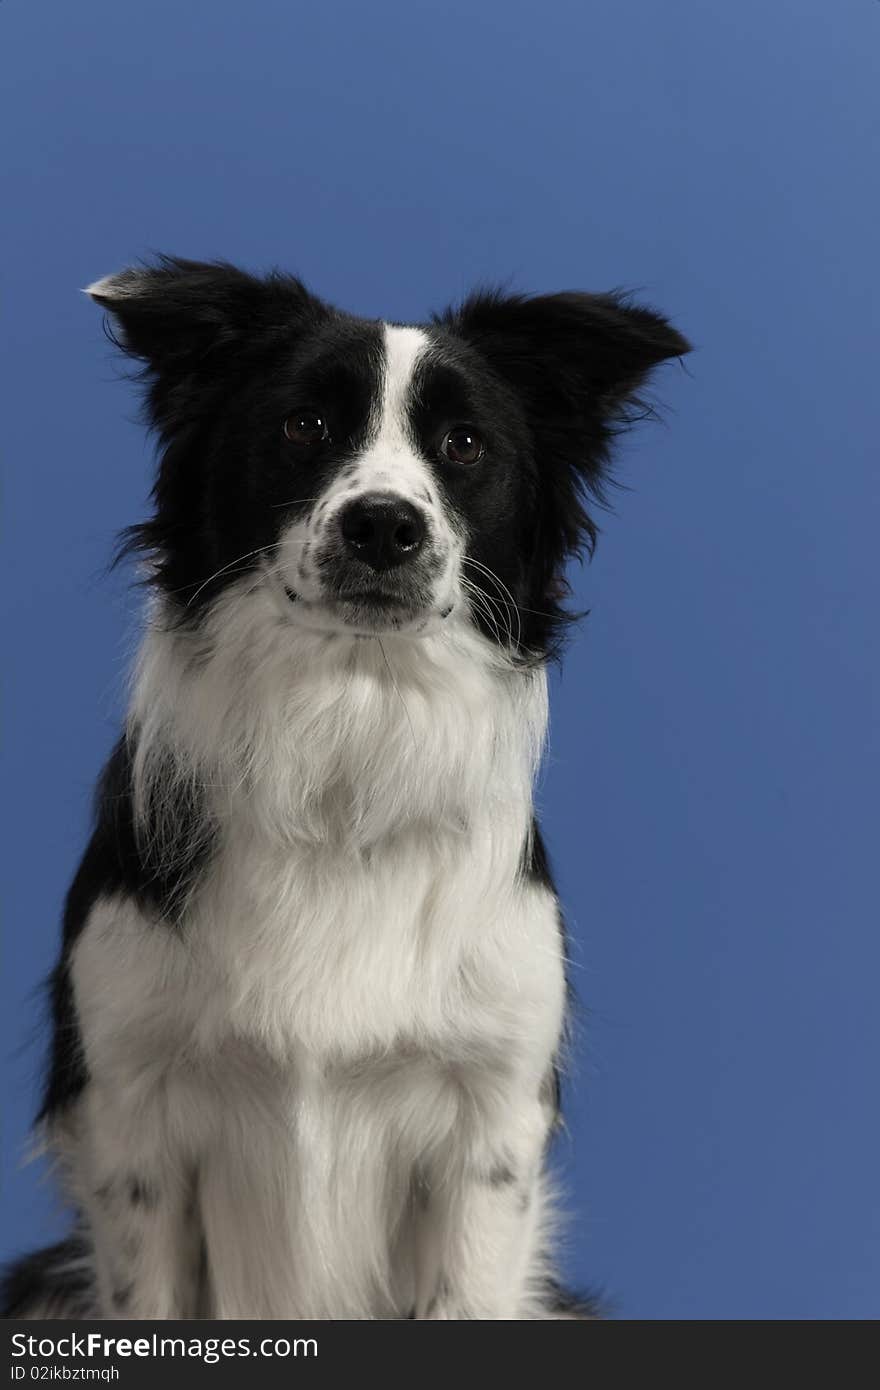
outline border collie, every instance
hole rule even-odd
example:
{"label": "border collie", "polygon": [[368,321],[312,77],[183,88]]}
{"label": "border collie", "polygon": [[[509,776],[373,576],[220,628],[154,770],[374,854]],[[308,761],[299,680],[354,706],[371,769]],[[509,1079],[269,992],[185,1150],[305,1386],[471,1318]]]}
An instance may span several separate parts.
{"label": "border collie", "polygon": [[531,799],[547,721],[546,669],[566,630],[564,565],[596,539],[588,505],[607,477],[611,445],[652,369],[689,349],[665,318],[617,293],[524,296],[482,291],[421,327],[358,318],[332,308],[291,277],[165,257],[95,282],[86,292],[109,313],[113,341],[142,367],[148,420],[161,445],[152,516],[123,539],[144,562],[151,600],[125,731],[100,778],[93,834],[67,898],[60,958],[50,982],[54,1033],[39,1122],[78,1217],[70,1239],[19,1261],[6,1275],[6,1314],[19,1317],[528,1319],[590,1315],[561,1296],[552,1267],[553,1217],[544,1156],[556,1121],[566,996],[562,919]]}

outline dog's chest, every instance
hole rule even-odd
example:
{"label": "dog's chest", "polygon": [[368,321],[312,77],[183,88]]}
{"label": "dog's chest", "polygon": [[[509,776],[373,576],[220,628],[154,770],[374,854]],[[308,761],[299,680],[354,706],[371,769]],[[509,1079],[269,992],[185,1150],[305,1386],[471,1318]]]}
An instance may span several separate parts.
{"label": "dog's chest", "polygon": [[[503,669],[465,630],[389,646],[316,640],[293,656],[273,625],[236,622],[232,612],[201,664],[158,628],[146,644],[132,724],[139,738],[135,775],[142,803],[164,795],[166,768],[197,774],[205,794],[204,821],[217,828],[208,869],[200,877],[178,936],[157,924],[147,944],[136,930],[125,951],[125,974],[133,956],[143,959],[147,1002],[133,1001],[135,1012],[154,1010],[174,1044],[210,1054],[230,1038],[252,1043],[281,1059],[302,1051],[317,1057],[357,1057],[414,1038],[455,1051],[471,1033],[492,1034],[505,1026],[522,981],[544,983],[544,958],[558,971],[555,914],[549,894],[537,914],[521,870],[530,828],[532,781],[547,717],[544,673]],[[165,757],[160,710],[173,733],[171,757]],[[154,977],[163,987],[148,995]]]}
{"label": "dog's chest", "polygon": [[241,1035],[281,1055],[292,1045],[318,1055],[346,1056],[394,1046],[401,1038],[426,1037],[454,1049],[473,1033],[492,1033],[525,972],[534,968],[534,929],[517,866],[522,850],[522,826],[514,823],[454,830],[415,826],[366,851],[344,845],[267,847],[245,837],[227,846],[204,893],[192,923],[194,952],[212,986],[199,1007],[199,1029]]}
{"label": "dog's chest", "polygon": [[547,1018],[552,1033],[562,1002],[562,963],[554,900],[546,891],[521,880],[521,825],[494,823],[457,831],[415,826],[367,854],[338,846],[277,846],[246,836],[226,843],[180,931],[146,918],[129,899],[106,899],[97,905],[75,952],[74,969],[78,1004],[88,1033],[106,1053],[130,1052],[133,1065],[157,1067],[187,1058],[211,1058],[230,1046],[254,1049],[285,1065],[300,1056],[322,1059],[354,1059],[416,1045],[453,1064],[459,1057],[509,1048],[521,1034],[538,1041]]}

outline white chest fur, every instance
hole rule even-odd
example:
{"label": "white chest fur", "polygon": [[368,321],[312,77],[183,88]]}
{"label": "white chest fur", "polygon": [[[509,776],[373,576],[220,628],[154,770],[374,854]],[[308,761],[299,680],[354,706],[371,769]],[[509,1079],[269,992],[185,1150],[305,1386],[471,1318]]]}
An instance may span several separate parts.
{"label": "white chest fur", "polygon": [[[215,611],[208,630],[194,637],[152,628],[142,654],[131,717],[139,736],[135,769],[140,806],[161,802],[172,748],[177,776],[199,787],[215,828],[215,853],[179,931],[147,926],[131,908],[86,933],[77,957],[100,935],[100,953],[122,952],[140,1005],[115,984],[116,1008],[143,1012],[153,979],[161,986],[153,1003],[168,1037],[209,1052],[230,1036],[249,1039],[280,1058],[299,1046],[314,1054],[357,1056],[407,1040],[455,1051],[472,1045],[474,1031],[502,1041],[518,1006],[528,1014],[531,995],[542,1013],[558,993],[559,951],[553,902],[520,874],[531,822],[531,792],[547,719],[544,671],[513,671],[464,623],[431,638],[370,641],[291,632],[269,593],[244,586]],[[115,967],[96,952],[91,968],[102,975]]]}

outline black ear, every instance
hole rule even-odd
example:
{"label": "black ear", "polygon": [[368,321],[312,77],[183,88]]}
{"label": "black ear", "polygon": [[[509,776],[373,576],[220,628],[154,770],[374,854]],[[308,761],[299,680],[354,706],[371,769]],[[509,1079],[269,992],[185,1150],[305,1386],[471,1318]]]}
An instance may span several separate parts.
{"label": "black ear", "polygon": [[569,292],[532,297],[488,291],[471,296],[458,310],[448,312],[440,320],[463,335],[484,353],[502,374],[530,397],[550,390],[555,395],[568,394],[572,405],[610,410],[637,391],[651,370],[665,360],[690,352],[690,344],[664,317],[618,293],[596,294]]}
{"label": "black ear", "polygon": [[546,521],[563,535],[563,549],[569,553],[594,542],[596,527],[579,502],[582,488],[601,498],[613,436],[641,411],[638,393],[653,369],[665,360],[688,353],[690,344],[663,316],[619,293],[596,294],[573,292],[531,297],[484,290],[435,320],[469,342],[514,389],[535,439],[536,457],[546,482],[542,501],[554,513]]}
{"label": "black ear", "polygon": [[160,255],[155,263],[129,268],[93,283],[85,291],[112,316],[111,338],[128,355],[141,361],[152,384],[149,400],[153,424],[166,425],[170,408],[197,400],[199,385],[223,380],[224,370],[272,343],[331,312],[295,278],[274,272],[260,279],[223,262],[205,263]]}

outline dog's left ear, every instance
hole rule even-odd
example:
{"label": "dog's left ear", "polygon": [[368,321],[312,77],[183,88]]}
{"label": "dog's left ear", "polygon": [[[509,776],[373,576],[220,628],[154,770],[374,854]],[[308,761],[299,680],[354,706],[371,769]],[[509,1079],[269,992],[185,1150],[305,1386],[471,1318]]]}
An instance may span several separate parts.
{"label": "dog's left ear", "polygon": [[488,291],[473,295],[460,307],[439,317],[441,323],[470,341],[530,402],[559,404],[565,399],[577,410],[611,410],[638,391],[652,369],[668,359],[690,352],[690,344],[663,316],[620,293],[597,294],[570,292],[531,297]]}
{"label": "dog's left ear", "polygon": [[596,527],[580,504],[580,488],[601,497],[613,436],[640,411],[639,391],[657,365],[690,351],[690,344],[663,316],[620,293],[597,294],[569,292],[533,297],[483,290],[434,321],[468,342],[514,390],[534,437],[537,460],[545,480],[542,503],[554,513],[548,520],[563,537],[563,549],[570,553],[595,540]]}

